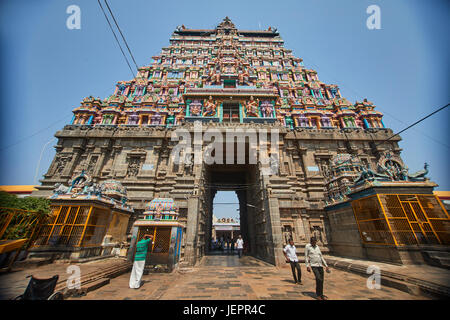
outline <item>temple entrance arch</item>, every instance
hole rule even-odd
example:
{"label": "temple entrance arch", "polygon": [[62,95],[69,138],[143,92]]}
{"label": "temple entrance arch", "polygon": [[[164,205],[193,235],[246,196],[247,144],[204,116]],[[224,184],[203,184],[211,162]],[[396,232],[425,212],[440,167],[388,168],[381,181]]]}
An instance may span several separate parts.
{"label": "temple entrance arch", "polygon": [[[207,202],[211,204],[207,215],[206,243],[210,245],[211,241],[213,214],[213,209],[212,205],[215,196],[218,191],[232,191],[236,192],[239,204],[239,213],[240,229],[238,234],[242,236],[246,245],[247,253],[253,255],[257,252],[255,250],[256,246],[255,233],[253,221],[255,218],[256,198],[250,195],[260,192],[255,179],[256,171],[256,165],[211,165],[206,168],[205,188],[211,189],[210,198]],[[210,251],[210,246],[207,244],[206,254]]]}
{"label": "temple entrance arch", "polygon": [[197,188],[192,197],[189,198],[186,237],[185,262],[189,265],[195,265],[204,256],[208,254],[210,250],[213,214],[213,201],[217,192],[222,190],[235,191],[237,195],[239,204],[240,232],[246,244],[247,254],[274,265],[281,263],[282,258],[281,248],[282,250],[281,231],[279,224],[279,215],[278,206],[269,198],[264,177],[258,164],[251,165],[247,164],[222,164],[206,165],[201,166],[201,174],[198,180]]}
{"label": "temple entrance arch", "polygon": [[237,252],[234,245],[238,237],[241,233],[240,227],[239,206],[239,200],[236,191],[222,190],[218,190],[214,197],[213,204],[213,215],[211,235],[211,241],[208,254],[223,255],[237,254]]}

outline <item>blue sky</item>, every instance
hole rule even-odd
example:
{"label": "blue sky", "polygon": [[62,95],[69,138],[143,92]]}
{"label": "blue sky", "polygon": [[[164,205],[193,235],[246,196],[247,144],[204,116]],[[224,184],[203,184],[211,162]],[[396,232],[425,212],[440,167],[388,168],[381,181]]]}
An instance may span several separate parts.
{"label": "blue sky", "polygon": [[[393,1],[370,0],[260,1],[178,1],[108,0],[139,65],[149,65],[152,56],[169,43],[169,38],[176,26],[183,24],[189,28],[214,28],[225,16],[229,16],[239,29],[266,29],[270,26],[276,27],[285,41],[285,46],[293,51],[294,55],[303,58],[306,66],[318,70],[319,80],[339,85],[344,96],[352,102],[368,98],[385,114],[384,123],[396,132],[443,105],[449,102],[449,39],[450,5],[448,1],[397,0]],[[37,165],[42,148],[71,118],[71,111],[86,96],[92,95],[104,98],[112,93],[116,81],[130,79],[130,72],[95,0],[22,1],[2,0],[0,4],[0,43],[1,97],[0,184],[33,184]],[[422,169],[425,161],[430,164],[430,177],[439,184],[438,190],[450,190],[448,156],[450,147],[449,136],[449,108],[402,134],[402,157],[412,172]],[[81,8],[81,30],[69,30],[66,26],[66,8],[73,3]],[[366,8],[374,3],[381,8],[381,30],[368,30]],[[55,139],[44,150],[38,173],[39,179],[46,172],[54,154]],[[237,202],[235,198],[227,196],[225,202]],[[223,211],[235,211],[226,206]]]}

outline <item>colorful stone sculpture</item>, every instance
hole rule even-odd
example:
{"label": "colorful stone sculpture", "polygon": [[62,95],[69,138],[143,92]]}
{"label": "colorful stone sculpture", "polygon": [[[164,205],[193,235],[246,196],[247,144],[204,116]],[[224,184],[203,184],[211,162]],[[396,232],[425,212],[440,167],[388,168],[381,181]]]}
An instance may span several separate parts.
{"label": "colorful stone sculpture", "polygon": [[[350,103],[341,96],[338,86],[325,84],[319,80],[316,71],[303,66],[302,60],[283,47],[283,42],[276,28],[269,28],[263,31],[238,30],[229,18],[225,18],[215,29],[207,30],[189,29],[181,26],[175,30],[170,40],[170,45],[162,49],[161,53],[153,57],[153,63],[140,68],[135,78],[129,81],[119,81],[113,94],[103,101],[89,97],[83,100],[81,106],[73,110],[74,116],[71,125],[99,125],[118,126],[127,124],[136,125],[154,125],[175,126],[183,123],[185,117],[207,121],[227,121],[236,119],[235,115],[222,117],[222,106],[225,99],[229,104],[230,94],[235,97],[235,101],[243,107],[239,121],[260,123],[277,121],[291,129],[298,127],[318,129],[325,128],[330,129],[334,128],[379,130],[384,128],[381,113],[374,110],[375,106],[366,99],[362,102]],[[151,121],[137,122],[135,118],[126,120],[126,110],[129,102],[137,112],[146,108],[155,107],[166,108],[174,117],[154,115]]]}
{"label": "colorful stone sculpture", "polygon": [[204,109],[203,116],[211,117],[216,115],[216,111],[217,107],[215,102],[213,100],[211,95],[208,100],[204,102]]}
{"label": "colorful stone sculpture", "polygon": [[146,220],[171,220],[173,221],[178,220],[179,209],[172,198],[156,198],[146,205],[146,210],[144,213]]}
{"label": "colorful stone sculpture", "polygon": [[259,100],[257,99],[255,100],[253,96],[251,96],[249,101],[246,104],[246,116],[249,117],[259,117],[259,110],[258,106],[259,104]]}

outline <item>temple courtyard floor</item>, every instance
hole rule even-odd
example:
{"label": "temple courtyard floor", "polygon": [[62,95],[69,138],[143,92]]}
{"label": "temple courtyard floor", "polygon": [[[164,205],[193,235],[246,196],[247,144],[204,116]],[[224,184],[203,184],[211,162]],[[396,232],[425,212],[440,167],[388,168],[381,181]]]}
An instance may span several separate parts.
{"label": "temple courtyard floor", "polygon": [[[23,294],[29,281],[28,274],[40,278],[49,278],[55,275],[59,275],[57,290],[65,290],[70,274],[68,267],[75,265],[80,266],[81,288],[85,294],[77,297],[69,295],[66,299],[73,300],[228,300],[310,300],[315,299],[315,282],[313,274],[307,272],[304,263],[301,263],[303,285],[294,284],[290,266],[276,267],[250,256],[244,256],[240,259],[235,255],[207,255],[194,268],[181,268],[171,273],[151,272],[143,275],[143,283],[140,289],[129,289],[129,280],[132,265],[123,258],[111,258],[72,265],[60,262],[29,268],[18,268],[8,273],[0,273],[0,300],[8,300]],[[325,273],[324,294],[331,300],[412,300],[447,299],[450,295],[450,270],[428,266],[403,266],[328,256],[326,257],[332,273]],[[381,270],[381,289],[368,289],[367,282],[369,276],[366,272],[367,267],[375,263]],[[430,296],[422,291],[441,291],[441,296]],[[413,290],[419,287],[423,290]]]}
{"label": "temple courtyard floor", "polygon": [[[111,280],[109,284],[78,298],[69,298],[75,300],[107,300],[111,299],[126,300],[177,300],[181,299],[222,300],[289,299],[308,300],[315,299],[315,282],[313,274],[306,271],[305,265],[301,264],[303,285],[294,285],[290,267],[277,268],[262,261],[246,255],[240,259],[236,256],[216,255],[214,256],[205,256],[196,267],[181,269],[170,274],[166,273],[150,273],[143,276],[143,283],[140,289],[132,289],[128,287],[130,273],[126,273]],[[366,277],[332,268],[330,274],[325,273],[324,293],[331,300],[406,300],[430,299],[426,297],[414,295],[392,288],[383,286],[379,289],[368,289]]]}

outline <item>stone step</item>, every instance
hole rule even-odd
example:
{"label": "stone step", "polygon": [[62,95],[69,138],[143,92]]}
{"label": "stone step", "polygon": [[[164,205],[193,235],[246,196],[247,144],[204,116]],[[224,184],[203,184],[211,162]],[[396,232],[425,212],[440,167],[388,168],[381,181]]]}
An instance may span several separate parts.
{"label": "stone step", "polygon": [[30,258],[20,261],[18,261],[14,262],[13,267],[14,270],[28,268],[33,268],[52,263],[52,259],[47,257],[32,257],[34,258]]}
{"label": "stone step", "polygon": [[[416,295],[423,295],[436,297],[440,299],[446,299],[450,298],[450,287],[424,280],[406,276],[402,274],[394,272],[383,271],[382,273],[381,284],[390,287],[392,287],[405,292]],[[329,266],[332,267],[361,275],[367,278],[367,265],[363,265],[359,264],[332,258],[328,256],[325,258]]]}
{"label": "stone step", "polygon": [[82,287],[81,289],[87,293],[88,292],[92,291],[110,283],[110,279],[108,278],[100,278],[100,279],[89,283],[83,286]]}
{"label": "stone step", "polygon": [[450,252],[442,251],[424,251],[431,257],[436,257],[446,259],[450,259]]}
{"label": "stone step", "polygon": [[116,264],[107,267],[101,268],[93,272],[83,275],[80,280],[81,284],[81,289],[67,289],[67,277],[58,281],[55,291],[59,291],[63,292],[65,297],[87,293],[89,291],[83,290],[85,289],[94,290],[99,287],[108,284],[110,279],[118,276],[130,270],[132,266],[132,264],[128,262],[123,262],[125,263]]}
{"label": "stone step", "polygon": [[77,297],[85,295],[89,292],[97,289],[106,285],[110,283],[110,279],[108,278],[101,278],[99,279],[82,285],[80,289],[68,289],[63,291],[63,294],[64,298],[73,297]]}
{"label": "stone step", "polygon": [[[126,264],[115,264],[110,266],[101,268],[98,269],[89,273],[82,273],[81,275],[81,279],[79,279],[83,282],[94,277],[98,277],[100,274],[104,274],[110,271],[113,271],[122,266],[124,267],[128,267],[130,265]],[[60,278],[57,284],[57,288],[61,285],[65,286],[65,284],[70,275],[66,274],[63,274]]]}
{"label": "stone step", "polygon": [[442,268],[449,269],[450,269],[450,253],[445,251],[423,251],[424,260],[430,265]]}

